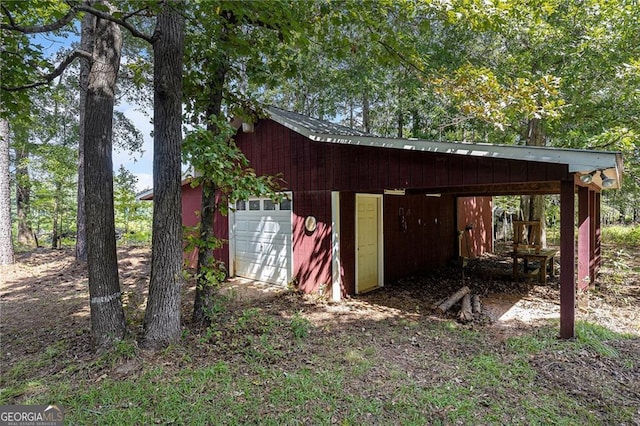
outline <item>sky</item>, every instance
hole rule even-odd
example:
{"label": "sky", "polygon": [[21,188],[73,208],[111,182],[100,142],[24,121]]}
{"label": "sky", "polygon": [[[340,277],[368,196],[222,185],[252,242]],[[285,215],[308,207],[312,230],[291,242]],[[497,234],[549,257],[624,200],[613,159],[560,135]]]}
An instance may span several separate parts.
{"label": "sky", "polygon": [[142,134],[144,142],[142,148],[143,152],[130,153],[126,151],[113,150],[113,167],[116,173],[121,164],[138,178],[137,187],[138,192],[143,190],[152,188],[153,184],[152,174],[153,154],[153,139],[151,135],[153,128],[151,121],[152,114],[145,115],[132,105],[125,104],[117,108],[125,114]]}

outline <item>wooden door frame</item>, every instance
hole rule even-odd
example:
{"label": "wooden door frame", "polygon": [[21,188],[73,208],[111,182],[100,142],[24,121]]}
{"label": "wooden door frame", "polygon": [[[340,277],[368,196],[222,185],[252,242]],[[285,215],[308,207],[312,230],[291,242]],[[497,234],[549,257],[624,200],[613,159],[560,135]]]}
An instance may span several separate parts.
{"label": "wooden door frame", "polygon": [[355,265],[355,294],[361,294],[359,289],[358,246],[358,198],[375,198],[377,201],[379,215],[378,216],[378,254],[377,258],[378,280],[378,284],[376,288],[380,288],[384,286],[384,249],[383,226],[383,194],[355,193],[354,215],[355,219],[354,229]]}

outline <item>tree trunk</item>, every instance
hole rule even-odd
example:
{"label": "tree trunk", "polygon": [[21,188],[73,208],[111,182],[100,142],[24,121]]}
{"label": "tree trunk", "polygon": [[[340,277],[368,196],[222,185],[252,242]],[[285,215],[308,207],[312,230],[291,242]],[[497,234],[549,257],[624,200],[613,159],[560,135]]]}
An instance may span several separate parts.
{"label": "tree trunk", "polygon": [[34,234],[29,222],[30,216],[29,212],[30,204],[30,191],[31,187],[29,177],[27,164],[29,158],[29,154],[25,146],[23,145],[19,147],[17,145],[15,149],[16,185],[16,207],[18,231],[17,240],[20,245],[30,247],[34,247],[36,243]]}
{"label": "tree trunk", "polygon": [[59,230],[59,225],[58,221],[59,215],[59,188],[57,183],[56,188],[54,192],[53,206],[52,223],[52,232],[51,249],[58,249],[58,241],[60,237]]}
{"label": "tree trunk", "polygon": [[112,147],[114,96],[122,43],[121,29],[114,23],[99,18],[96,22],[96,30],[93,57],[88,83],[85,110],[85,137],[84,142],[85,166],[85,202],[89,285],[92,331],[92,342],[95,348],[99,349],[110,346],[114,341],[124,337],[126,329],[119,282],[114,221]]}
{"label": "tree trunk", "polygon": [[411,137],[418,137],[418,136],[421,132],[421,127],[420,116],[419,111],[415,108],[411,110],[412,122],[412,133]]}
{"label": "tree trunk", "polygon": [[[79,127],[78,163],[77,212],[76,222],[77,222],[75,255],[77,260],[83,262],[87,262],[87,244],[85,204],[85,164],[84,151],[86,104],[87,89],[91,64],[84,56],[80,61],[79,90],[80,88]],[[86,13],[82,22],[80,48],[87,52],[92,52],[93,48],[96,19],[94,15]]]}
{"label": "tree trunk", "polygon": [[8,265],[14,263],[14,254],[12,241],[11,210],[10,179],[9,154],[9,145],[9,122],[4,118],[0,118],[0,265]]}
{"label": "tree trunk", "polygon": [[[192,319],[195,324],[202,326],[209,326],[211,319],[211,312],[217,288],[215,284],[208,281],[204,273],[207,269],[215,268],[214,250],[205,243],[199,249],[198,255],[197,274],[198,278]],[[209,121],[211,117],[219,118],[222,111],[223,92],[227,69],[227,64],[218,64],[216,72],[211,74],[205,90],[211,91],[206,109],[207,125],[207,130],[216,136],[220,133],[216,122]],[[215,237],[214,226],[214,219],[217,208],[216,201],[216,183],[209,179],[204,179],[202,186],[201,213],[200,222],[200,239],[205,242]],[[226,41],[227,35],[224,31],[220,37]]]}
{"label": "tree trunk", "polygon": [[354,128],[354,103],[352,98],[349,102],[349,126],[350,128]]}
{"label": "tree trunk", "polygon": [[[531,195],[529,198],[528,209],[523,209],[525,220],[536,221],[540,221],[541,225],[541,239],[540,243],[543,247],[547,247],[546,240],[545,205],[545,196],[541,195]],[[531,146],[544,146],[546,137],[544,131],[542,120],[538,118],[528,120],[526,145]]]}
{"label": "tree trunk", "polygon": [[182,83],[184,41],[184,20],[181,14],[172,8],[180,5],[176,2],[164,2],[162,11],[158,14],[155,32],[158,37],[154,44],[154,147],[153,170],[154,198],[151,277],[144,326],[143,346],[150,348],[160,348],[179,340],[181,334],[180,317],[180,304],[182,249],[183,241],[181,203]]}
{"label": "tree trunk", "polygon": [[[204,273],[207,269],[215,266],[215,262],[213,249],[207,247],[207,244],[203,244],[198,250],[197,273],[197,281],[192,318],[195,325],[202,326],[207,326],[211,324],[211,309],[213,305],[216,289],[215,284],[208,281]],[[202,185],[202,192],[200,226],[200,237],[203,241],[207,241],[214,236],[213,222],[216,209],[216,186],[214,182],[206,181],[210,183]]]}
{"label": "tree trunk", "polygon": [[369,133],[371,129],[370,128],[370,106],[368,93],[365,91],[363,94],[363,105],[362,109],[363,121],[363,128],[365,132]]}

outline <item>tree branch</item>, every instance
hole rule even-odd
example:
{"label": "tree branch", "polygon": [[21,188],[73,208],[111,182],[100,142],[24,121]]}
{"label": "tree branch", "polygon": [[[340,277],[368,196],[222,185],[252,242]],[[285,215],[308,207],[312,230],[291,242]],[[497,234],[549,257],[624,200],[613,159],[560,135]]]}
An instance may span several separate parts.
{"label": "tree branch", "polygon": [[49,84],[49,83],[62,74],[65,70],[75,59],[79,57],[83,57],[91,59],[91,55],[87,52],[80,50],[76,50],[67,57],[55,68],[53,72],[43,76],[43,81],[35,82],[19,86],[8,86],[2,85],[0,88],[5,91],[11,92],[33,88]]}
{"label": "tree branch", "polygon": [[[130,32],[134,37],[143,39],[153,45],[157,37],[146,34],[138,30],[124,19],[120,18],[116,18],[110,14],[99,10],[87,5],[82,4],[76,6],[79,11],[83,11],[92,14],[98,18],[110,21],[115,23],[121,26]],[[133,16],[130,13],[127,17]]]}
{"label": "tree branch", "polygon": [[409,59],[404,55],[391,46],[387,43],[381,40],[376,40],[380,45],[393,55],[394,55],[411,68],[417,71],[421,75],[425,75],[425,71],[420,66]]}
{"label": "tree branch", "polygon": [[147,11],[150,9],[147,7],[143,7],[145,8],[142,8],[132,12],[125,15],[121,18],[124,22],[125,21],[129,18],[133,16],[139,15],[142,12]]}
{"label": "tree branch", "polygon": [[25,34],[31,34],[56,31],[62,28],[68,24],[74,19],[78,12],[77,6],[72,6],[66,14],[59,20],[50,24],[39,26],[27,26],[25,27],[17,25],[9,10],[2,4],[2,10],[9,21],[9,25],[5,24],[0,24],[0,29],[19,32]]}

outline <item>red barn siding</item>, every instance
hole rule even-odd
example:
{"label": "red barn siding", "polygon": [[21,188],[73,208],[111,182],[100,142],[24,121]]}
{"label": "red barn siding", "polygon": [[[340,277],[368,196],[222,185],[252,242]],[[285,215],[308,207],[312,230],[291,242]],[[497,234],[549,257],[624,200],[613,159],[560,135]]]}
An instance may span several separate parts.
{"label": "red barn siding", "polygon": [[199,212],[201,209],[201,202],[202,192],[201,187],[192,188],[188,183],[182,186],[182,217],[183,225],[188,226],[196,226],[199,222]]}
{"label": "red barn siding", "polygon": [[340,196],[340,247],[341,265],[342,269],[341,274],[341,278],[344,294],[355,294],[355,198],[355,193],[351,192],[342,192]]}
{"label": "red barn siding", "polygon": [[[182,186],[182,221],[184,226],[191,227],[198,225],[200,221],[199,213],[201,210],[201,203],[202,191],[201,187],[192,188],[190,184],[188,183]],[[228,240],[228,218],[217,213],[214,218],[214,232],[217,237]],[[228,242],[220,249],[214,251],[214,257],[228,265],[229,259]],[[184,253],[184,259],[187,265],[191,267],[197,266],[197,249],[195,249]]]}
{"label": "red barn siding", "polygon": [[229,246],[228,242],[229,234],[229,225],[228,216],[223,216],[217,213],[214,218],[214,231],[216,236],[225,240],[223,247],[214,251],[214,257],[219,260],[223,262],[227,267],[227,271],[229,271],[228,264],[229,266]]}
{"label": "red barn siding", "polygon": [[[493,247],[492,216],[492,197],[459,197],[457,203],[457,229],[463,232],[460,241],[460,252],[463,257],[477,257],[486,252],[491,252]],[[464,229],[469,225],[474,226],[469,230]]]}
{"label": "red barn siding", "polygon": [[456,232],[454,220],[455,214],[454,206],[455,198],[450,196],[436,197],[428,197],[424,195],[415,195],[399,196],[385,195],[383,211],[384,219],[384,263],[385,283],[389,283],[406,276],[418,273],[430,268],[444,265],[456,256]]}
{"label": "red barn siding", "polygon": [[[329,290],[331,281],[331,241],[332,237],[331,216],[331,191],[309,191],[307,192],[296,192],[293,198],[293,229],[294,275],[298,283],[299,288],[307,292],[315,292],[321,289],[325,292]],[[317,221],[317,229],[313,232],[305,231],[304,222],[307,216],[314,216]]]}
{"label": "red barn siding", "polygon": [[568,174],[565,165],[533,163],[522,160],[509,160],[450,155],[430,152],[413,151],[365,146],[329,144],[321,142],[315,142],[270,120],[262,120],[255,125],[255,133],[248,134],[240,133],[236,136],[236,142],[259,174],[274,174],[283,173],[287,188],[297,191],[331,190],[361,192],[380,192],[384,189],[395,188],[437,189],[443,187],[464,187],[470,185],[560,180]]}
{"label": "red barn siding", "polygon": [[[189,183],[182,186],[182,222],[184,226],[189,227],[196,226],[200,221],[198,212],[201,210],[201,196],[202,192],[201,187],[192,188]],[[196,267],[198,253],[197,248],[183,253],[183,259],[189,267]]]}

